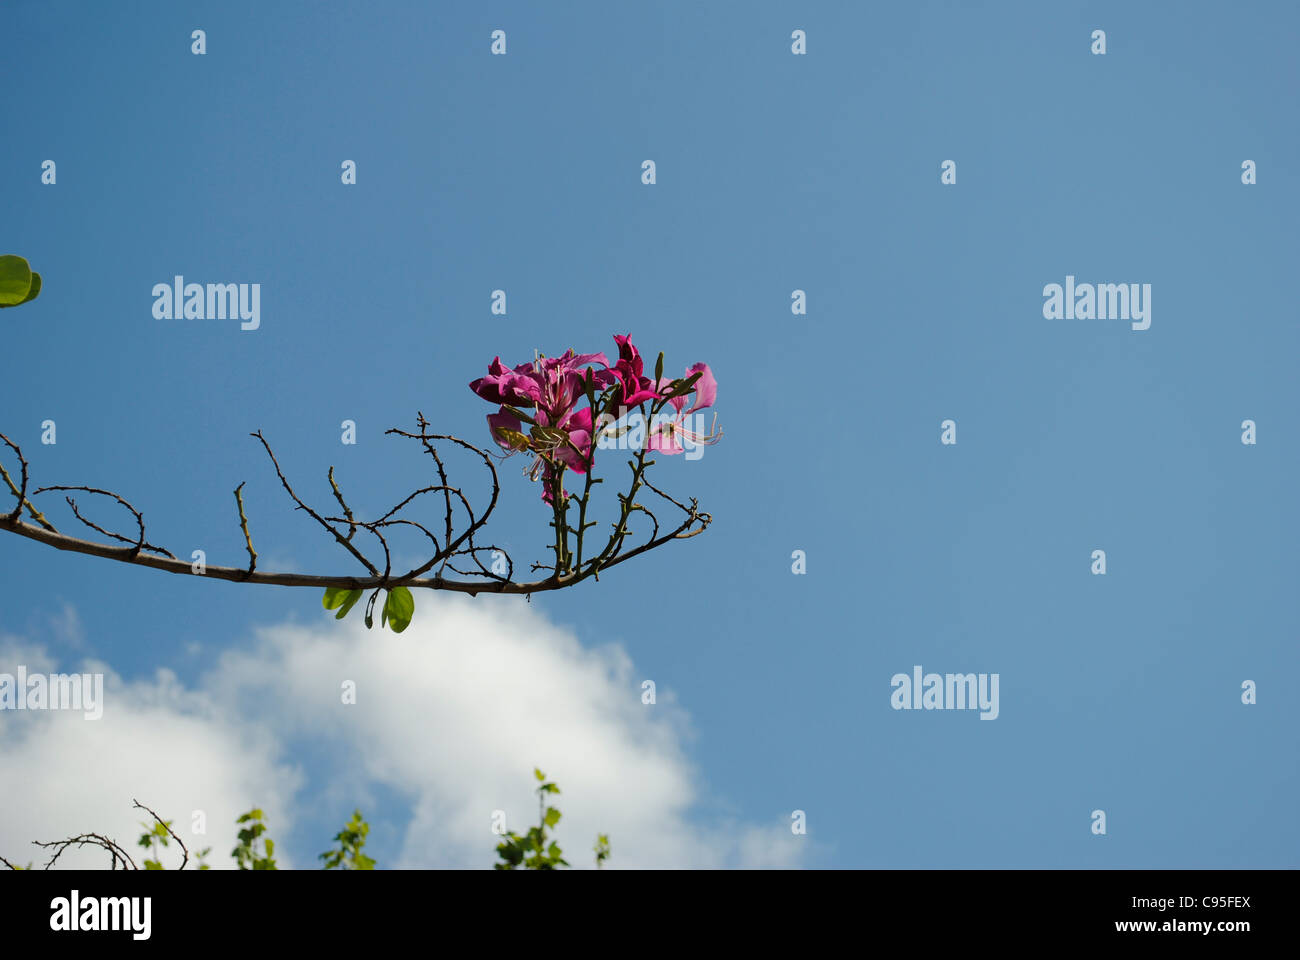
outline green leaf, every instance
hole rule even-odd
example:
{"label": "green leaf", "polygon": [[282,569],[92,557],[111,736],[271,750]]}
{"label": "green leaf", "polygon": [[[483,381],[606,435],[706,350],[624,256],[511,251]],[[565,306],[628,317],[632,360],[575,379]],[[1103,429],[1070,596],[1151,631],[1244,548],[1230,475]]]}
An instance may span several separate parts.
{"label": "green leaf", "polygon": [[348,595],[351,591],[345,588],[332,587],[326,589],[323,596],[322,601],[324,609],[329,610],[335,609],[343,605],[346,601]]}
{"label": "green leaf", "polygon": [[662,379],[664,363],[664,353],[661,351],[658,356],[655,369],[655,382],[657,383]]}
{"label": "green leaf", "polygon": [[385,603],[385,613],[394,633],[402,633],[412,620],[414,611],[414,600],[408,588],[402,587],[395,587],[389,593]]}
{"label": "green leaf", "polygon": [[544,822],[547,827],[554,827],[560,820],[562,815],[560,811],[553,807],[548,807],[545,813]]}
{"label": "green leaf", "polygon": [[551,447],[563,444],[567,441],[569,436],[567,431],[552,427],[537,425],[530,430],[530,434],[541,446]]}
{"label": "green leaf", "polygon": [[538,781],[545,781],[545,775],[539,768],[535,768],[534,772],[535,776]]}
{"label": "green leaf", "polygon": [[507,404],[503,404],[502,408],[524,422],[535,425],[538,423],[535,419],[518,408]]}
{"label": "green leaf", "polygon": [[21,303],[29,302],[35,299],[40,293],[42,286],[42,281],[39,273],[33,271],[31,275],[32,277],[31,285],[28,294]]}
{"label": "green leaf", "polygon": [[2,255],[0,259],[0,306],[12,306],[24,302],[28,297],[33,281],[30,265],[25,258],[14,255]]}
{"label": "green leaf", "polygon": [[689,377],[682,380],[674,380],[669,391],[662,395],[665,399],[669,399],[688,394],[694,389],[694,384],[699,380],[702,375],[702,371],[693,374]]}
{"label": "green leaf", "polygon": [[362,597],[363,591],[359,589],[355,589],[350,591],[335,617],[336,620],[342,620]]}
{"label": "green leaf", "polygon": [[512,450],[521,451],[526,451],[529,447],[529,439],[523,434],[508,428],[501,427],[496,429],[496,436],[501,439],[506,441]]}

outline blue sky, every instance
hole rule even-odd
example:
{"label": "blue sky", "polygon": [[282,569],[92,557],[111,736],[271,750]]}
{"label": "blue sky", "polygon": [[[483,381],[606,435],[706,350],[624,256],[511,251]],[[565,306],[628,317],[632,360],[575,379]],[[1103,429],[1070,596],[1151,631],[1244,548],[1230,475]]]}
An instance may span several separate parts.
{"label": "blue sky", "polygon": [[[1297,12],[1294,6],[1078,4],[476,4],[18,3],[2,11],[7,131],[0,153],[2,252],[26,255],[46,281],[39,301],[0,315],[0,428],[28,450],[37,482],[110,486],[144,509],[151,536],[182,556],[201,546],[214,564],[243,562],[231,491],[242,480],[257,547],[268,566],[350,573],[348,558],[290,509],[250,430],[263,429],[286,469],[324,503],[331,464],[360,509],[378,510],[418,484],[422,463],[381,432],[424,412],[437,428],[483,442],[488,406],[465,387],[496,354],[513,364],[543,352],[614,350],[611,334],[628,332],[672,371],[706,360],[717,375],[723,441],[695,462],[660,462],[657,481],[713,512],[714,526],[570,591],[536,596],[531,608],[590,649],[617,643],[633,662],[628,698],[650,677],[691,720],[682,748],[700,786],[689,819],[706,834],[720,818],[770,826],[808,812],[808,867],[1295,867],[1300,859],[1297,676],[1295,299]],[[203,582],[67,554],[11,537],[0,540],[0,629],[68,664],[94,656],[132,682],[166,667],[192,687],[271,624],[328,625],[316,591]],[[153,319],[151,288],[179,273],[196,282],[261,282],[262,323]],[[1000,674],[1000,715],[890,709],[891,676],[925,670]],[[1043,319],[1043,286],[1081,281],[1152,284],[1152,323]],[[494,528],[521,561],[544,557],[548,518],[512,460]],[[306,788],[287,845],[306,862],[358,802]],[[409,797],[370,785],[375,856],[392,861],[410,817]],[[321,744],[299,737],[287,757],[310,784],[326,776]],[[359,443],[339,444],[341,420],[357,421]],[[489,54],[492,30],[507,31],[507,55]],[[790,54],[793,29],[807,31],[807,56]],[[1106,30],[1107,55],[1088,52],[1093,29]],[[1092,550],[1106,550],[1107,575],[1090,575]],[[790,313],[792,290],[807,291],[807,316]],[[57,445],[39,444],[44,419],[57,421]],[[940,185],[940,163],[957,162],[957,185]],[[1107,836],[1090,833],[1092,810],[1106,810]],[[1257,421],[1258,444],[1241,444],[1242,420]],[[807,575],[791,574],[791,551],[807,551]],[[40,184],[43,160],[57,161],[57,185]],[[957,421],[957,445],[938,442],[946,418]],[[496,288],[508,294],[507,316],[489,313]],[[1240,703],[1242,681],[1259,684],[1257,705]],[[342,161],[357,162],[357,184],[340,184]],[[1258,184],[1240,183],[1244,159],[1257,163]],[[189,52],[196,28],[206,30],[207,54]],[[50,625],[70,606],[80,630]],[[639,180],[644,159],[658,165],[654,186]],[[523,601],[479,597],[488,610]]]}

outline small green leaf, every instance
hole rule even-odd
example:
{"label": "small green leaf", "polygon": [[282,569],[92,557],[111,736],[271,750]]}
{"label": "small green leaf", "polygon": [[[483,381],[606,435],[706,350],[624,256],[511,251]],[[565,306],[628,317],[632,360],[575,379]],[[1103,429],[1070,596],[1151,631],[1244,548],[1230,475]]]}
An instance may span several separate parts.
{"label": "small green leaf", "polygon": [[326,588],[322,600],[324,609],[329,610],[336,609],[344,604],[350,591],[345,588],[336,587]]}
{"label": "small green leaf", "polygon": [[557,808],[549,807],[545,811],[544,822],[547,827],[554,827],[561,819],[561,813]]}
{"label": "small green leaf", "polygon": [[524,422],[536,425],[538,421],[518,408],[507,404],[503,404],[502,408]]}
{"label": "small green leaf", "polygon": [[0,306],[12,306],[21,303],[28,297],[32,283],[32,273],[28,262],[24,257],[13,255],[2,255],[0,259]]}
{"label": "small green leaf", "polygon": [[42,281],[39,273],[33,271],[31,275],[32,279],[29,291],[22,303],[30,302],[38,296],[42,287]]}
{"label": "small green leaf", "polygon": [[657,383],[662,379],[664,364],[664,353],[661,351],[658,356],[655,369],[655,382]]}
{"label": "small green leaf", "polygon": [[670,386],[669,391],[661,396],[669,399],[686,395],[693,391],[694,385],[702,375],[702,371],[693,374],[689,377],[682,380],[674,380]]}
{"label": "small green leaf", "polygon": [[355,589],[348,592],[347,596],[343,604],[339,609],[335,617],[336,620],[342,620],[362,597],[363,591],[359,589]]}
{"label": "small green leaf", "polygon": [[500,439],[506,441],[510,448],[517,451],[526,451],[529,447],[529,440],[525,435],[519,432],[508,428],[501,427],[496,429],[496,436]]}
{"label": "small green leaf", "polygon": [[567,431],[556,428],[537,425],[530,430],[530,435],[541,445],[548,448],[564,444],[568,439],[569,435]]}
{"label": "small green leaf", "polygon": [[385,614],[394,632],[399,633],[403,632],[412,620],[414,611],[414,599],[407,587],[395,587],[389,593],[385,603]]}
{"label": "small green leaf", "polygon": [[538,781],[545,781],[545,775],[539,768],[535,768],[535,776]]}

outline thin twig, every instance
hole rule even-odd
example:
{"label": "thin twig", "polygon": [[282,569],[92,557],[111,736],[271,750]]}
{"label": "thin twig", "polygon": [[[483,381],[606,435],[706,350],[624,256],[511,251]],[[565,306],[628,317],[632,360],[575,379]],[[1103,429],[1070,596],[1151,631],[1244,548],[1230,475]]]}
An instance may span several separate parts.
{"label": "thin twig", "polygon": [[152,816],[176,841],[182,850],[183,858],[179,868],[178,869],[183,870],[188,862],[188,849],[184,843],[180,838],[172,829],[168,823],[164,821],[151,809],[141,804],[134,798],[132,798],[134,807],[144,810]]}
{"label": "thin twig", "polygon": [[249,559],[248,573],[251,577],[255,570],[257,554],[252,544],[246,515],[242,498],[242,489],[245,483],[241,483],[234,491],[234,495],[237,501],[239,517],[242,531],[244,535]]}
{"label": "thin twig", "polygon": [[176,559],[170,551],[145,542],[145,529],[142,514],[121,496],[111,491],[80,485],[53,485],[39,488],[33,491],[33,496],[52,491],[80,491],[112,498],[131,512],[137,522],[138,536],[134,541],[124,536],[110,532],[83,518],[77,510],[75,503],[70,497],[65,497],[78,520],[100,533],[122,542],[132,544],[132,551],[135,556],[144,550]]}
{"label": "thin twig", "polygon": [[[261,442],[287,495],[365,567],[367,575],[320,575],[259,571],[240,484],[234,491],[249,562],[246,567],[204,566],[204,578],[284,586],[376,590],[401,586],[462,592],[524,595],[569,587],[673,539],[687,539],[704,531],[712,520],[692,499],[688,505],[669,496],[646,479],[645,472],[653,463],[642,448],[630,462],[632,477],[628,492],[618,494],[619,515],[604,549],[589,559],[583,551],[577,564],[567,537],[576,534],[576,547],[581,551],[586,529],[596,523],[585,516],[593,484],[594,451],[587,456],[587,482],[579,501],[579,530],[567,526],[567,496],[555,511],[557,531],[556,564],[533,563],[531,569],[550,573],[544,580],[514,582],[514,561],[502,547],[477,545],[475,538],[494,511],[500,495],[499,479],[492,454],[455,436],[428,433],[428,420],[418,414],[418,433],[393,428],[386,433],[418,441],[435,462],[440,484],[419,488],[374,521],[359,521],[345,500],[330,468],[328,478],[335,498],[343,510],[344,517],[325,517],[310,507],[294,491],[261,431],[250,434]],[[17,454],[21,469],[19,484],[0,465],[0,472],[18,501],[15,510],[0,514],[0,528],[61,550],[119,561],[182,575],[197,575],[191,564],[146,541],[142,514],[123,498],[111,491],[85,486],[56,485],[38,488],[30,496],[49,491],[82,491],[115,499],[134,516],[139,534],[133,539],[103,528],[83,516],[70,496],[67,500],[78,521],[123,546],[81,539],[60,532],[33,505],[27,494],[29,465],[20,448],[1,434],[0,438]],[[433,441],[448,441],[479,457],[489,472],[492,494],[485,510],[478,514],[461,488],[447,483],[446,463]],[[423,533],[433,546],[431,559],[400,576],[392,575],[392,553],[384,530],[408,525]],[[686,518],[675,530],[661,534],[657,517],[635,498],[643,486],[682,510]],[[398,514],[413,508],[423,494],[443,493],[443,541],[423,522]],[[353,542],[358,527],[375,537],[384,553],[383,568],[367,559]],[[628,547],[631,515],[638,511],[649,515],[654,527],[648,539],[636,547]],[[482,551],[499,551],[506,559],[507,575],[497,574],[483,562]],[[458,533],[455,529],[455,501],[465,510],[467,526]],[[22,520],[21,511],[25,505],[35,524]],[[455,561],[468,556],[468,567]],[[447,579],[447,573],[470,579]],[[437,575],[424,576],[436,567]]]}
{"label": "thin twig", "polygon": [[[350,525],[353,518],[352,511],[344,499],[337,484],[334,479],[334,467],[331,465],[328,472],[328,479],[330,483],[336,499],[344,510],[344,514]],[[354,526],[349,529],[346,539],[350,541],[355,531]]]}
{"label": "thin twig", "polygon": [[62,840],[48,842],[34,841],[35,845],[44,848],[54,848],[55,852],[45,866],[44,870],[49,870],[63,853],[74,844],[79,848],[86,845],[97,846],[111,854],[111,869],[117,870],[120,862],[121,868],[134,870],[138,869],[134,861],[122,847],[110,838],[97,833],[87,833]]}
{"label": "thin twig", "polygon": [[335,537],[338,542],[342,545],[374,576],[378,573],[377,568],[357,550],[349,540],[338,533],[336,529],[302,501],[294,491],[285,477],[269,444],[260,431],[249,434],[261,442],[269,457],[284,488],[300,509],[306,512]]}

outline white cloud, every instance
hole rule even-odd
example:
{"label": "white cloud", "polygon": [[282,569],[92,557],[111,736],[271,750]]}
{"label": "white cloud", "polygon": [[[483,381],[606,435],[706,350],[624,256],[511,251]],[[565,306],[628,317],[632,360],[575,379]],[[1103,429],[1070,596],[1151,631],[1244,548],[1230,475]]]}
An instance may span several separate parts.
{"label": "white cloud", "polygon": [[[0,806],[0,854],[19,865],[43,866],[52,853],[33,846],[32,840],[52,841],[87,832],[101,833],[121,844],[139,863],[145,852],[135,844],[149,815],[132,807],[133,797],[168,819],[192,852],[211,845],[210,863],[223,866],[233,845],[232,823],[256,799],[278,825],[291,823],[289,800],[302,781],[294,769],[276,758],[277,745],[267,733],[250,724],[231,724],[205,694],[185,691],[169,671],[160,670],[152,680],[125,684],[102,663],[86,662],[81,670],[104,673],[104,717],[90,721],[79,711],[0,712],[0,778],[7,784]],[[17,663],[31,671],[55,669],[41,649],[10,644],[0,652],[0,671],[14,674]],[[90,868],[108,867],[108,854],[90,847],[70,849],[58,859],[58,866]],[[194,810],[206,815],[206,836],[192,834]]]}
{"label": "white cloud", "polygon": [[[32,836],[48,839],[82,829],[116,830],[119,840],[139,835],[132,795],[169,817],[198,807],[208,811],[214,865],[227,858],[234,815],[256,802],[266,809],[277,836],[288,832],[296,800],[364,806],[372,790],[383,788],[409,801],[409,822],[395,867],[483,867],[494,859],[493,810],[505,810],[508,828],[523,833],[538,815],[531,772],[537,765],[562,786],[558,840],[573,866],[589,866],[596,833],[610,834],[614,867],[797,866],[808,838],[791,836],[787,819],[760,825],[725,822],[703,825],[691,813],[700,801],[700,781],[682,749],[689,735],[687,716],[661,684],[656,705],[641,704],[641,678],[620,646],[588,650],[529,606],[506,598],[471,598],[420,593],[415,621],[403,635],[363,628],[358,609],[348,621],[263,628],[251,649],[227,652],[192,692],[183,689],[169,672],[128,686],[109,679],[106,712],[98,726],[75,715],[0,717],[0,770],[25,784],[0,801],[0,852],[14,860]],[[295,758],[303,747],[330,755],[330,770],[313,763],[310,784],[296,771]],[[342,703],[341,684],[355,683],[356,704]]]}

